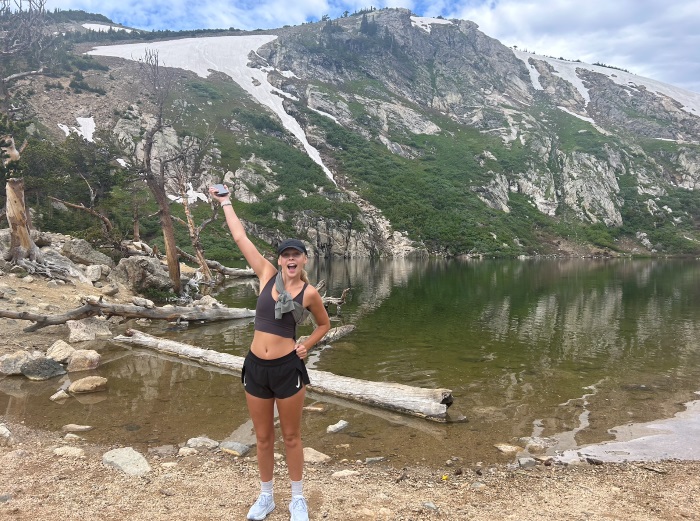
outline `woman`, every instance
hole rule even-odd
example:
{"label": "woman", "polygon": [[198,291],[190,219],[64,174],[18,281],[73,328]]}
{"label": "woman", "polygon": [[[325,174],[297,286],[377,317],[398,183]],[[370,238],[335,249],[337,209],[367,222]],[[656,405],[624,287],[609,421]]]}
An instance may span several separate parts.
{"label": "woman", "polygon": [[[232,207],[228,194],[222,196],[211,186],[209,192],[221,205],[232,236],[246,260],[259,279],[261,288],[256,308],[255,329],[251,347],[244,363],[242,378],[248,407],[256,434],[261,493],[247,514],[248,520],[263,520],[275,507],[273,495],[274,441],[274,408],[276,404],[285,446],[288,471],[291,480],[292,498],[289,507],[292,521],[308,521],[307,505],[303,493],[303,450],[301,440],[301,421],[306,385],[309,381],[303,360],[309,351],[330,329],[330,321],[321,297],[315,287],[309,284],[304,268],[308,260],[306,248],[301,241],[294,239],[283,240],[278,249],[278,269],[260,253],[247,236],[244,228]],[[296,324],[304,318],[306,310],[311,311],[317,327],[303,343],[296,341]]]}

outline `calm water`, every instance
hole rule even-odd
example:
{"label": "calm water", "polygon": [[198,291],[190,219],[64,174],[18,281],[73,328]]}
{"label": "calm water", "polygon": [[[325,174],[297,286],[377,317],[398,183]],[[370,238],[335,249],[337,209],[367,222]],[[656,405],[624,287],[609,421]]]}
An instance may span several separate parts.
{"label": "calm water", "polygon": [[[355,332],[309,358],[313,368],[363,379],[452,389],[455,400],[452,410],[468,417],[465,423],[438,424],[309,394],[308,403],[322,403],[326,411],[305,413],[304,443],[337,458],[361,459],[381,455],[397,466],[417,462],[438,465],[454,455],[468,462],[509,460],[494,449],[494,443],[516,443],[521,436],[550,437],[550,452],[613,439],[610,428],[674,416],[700,389],[700,260],[604,260],[448,261],[399,260],[391,261],[335,261],[312,266],[311,280],[327,279],[329,295],[338,296],[346,286],[352,290],[338,317],[331,306],[333,325],[356,324]],[[200,434],[220,440],[234,433],[251,433],[239,378],[109,342],[93,344],[106,360],[98,372],[109,379],[110,391],[56,404],[47,400],[61,382],[32,383],[18,378],[0,379],[0,406],[7,416],[34,426],[57,430],[66,423],[92,424],[97,428],[84,436],[89,439],[145,447],[180,443]],[[179,332],[159,323],[148,327],[126,324],[150,333],[244,356],[252,336],[252,320],[193,326]],[[215,296],[230,306],[255,307],[255,287],[247,281],[225,288]],[[343,419],[351,424],[345,432],[327,435],[326,427]]]}

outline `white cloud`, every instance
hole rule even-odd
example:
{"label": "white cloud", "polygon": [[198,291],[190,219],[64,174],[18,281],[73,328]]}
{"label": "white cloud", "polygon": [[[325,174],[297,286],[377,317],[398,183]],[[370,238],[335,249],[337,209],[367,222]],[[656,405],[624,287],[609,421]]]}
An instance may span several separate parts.
{"label": "white cloud", "polygon": [[102,0],[48,0],[47,9],[80,9],[103,14],[116,23],[145,30],[211,28],[268,29],[318,20],[327,13],[331,18],[339,18],[346,9],[351,13],[367,7],[406,7],[420,16],[469,19],[477,23],[482,31],[508,45],[514,45],[546,55],[576,59],[591,63],[596,61],[627,69],[631,72],[700,92],[700,61],[697,56],[700,45],[700,9],[696,0],[589,0],[583,3],[565,0],[372,0],[298,0],[292,3],[286,0],[201,0],[195,3],[188,0]]}

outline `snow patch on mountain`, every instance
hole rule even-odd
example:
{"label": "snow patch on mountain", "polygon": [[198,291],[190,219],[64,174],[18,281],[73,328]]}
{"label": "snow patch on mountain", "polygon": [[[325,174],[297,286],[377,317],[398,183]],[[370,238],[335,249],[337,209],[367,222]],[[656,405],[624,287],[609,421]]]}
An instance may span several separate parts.
{"label": "snow patch on mountain", "polygon": [[160,65],[179,68],[191,71],[202,77],[207,77],[213,71],[221,72],[229,76],[261,104],[270,108],[281,120],[285,128],[298,139],[311,159],[319,164],[329,179],[335,183],[333,174],[324,164],[317,149],[310,145],[304,131],[298,122],[286,112],[282,101],[290,96],[268,83],[267,74],[273,67],[267,67],[263,70],[248,66],[248,55],[266,44],[276,40],[276,35],[245,35],[243,36],[225,36],[205,38],[188,38],[175,40],[96,47],[86,54],[92,55],[116,57],[136,61],[143,58],[147,49],[152,52],[157,52]]}
{"label": "snow patch on mountain", "polygon": [[700,117],[700,94],[658,81],[636,75],[617,69],[578,62],[563,60],[512,49],[515,56],[524,62],[528,69],[534,89],[544,90],[539,81],[539,75],[534,67],[529,64],[529,59],[543,61],[551,65],[554,70],[553,74],[571,83],[583,97],[587,104],[590,100],[589,92],[578,74],[578,69],[584,69],[605,75],[616,84],[635,89],[646,89],[660,95],[674,99],[682,105],[683,110]]}

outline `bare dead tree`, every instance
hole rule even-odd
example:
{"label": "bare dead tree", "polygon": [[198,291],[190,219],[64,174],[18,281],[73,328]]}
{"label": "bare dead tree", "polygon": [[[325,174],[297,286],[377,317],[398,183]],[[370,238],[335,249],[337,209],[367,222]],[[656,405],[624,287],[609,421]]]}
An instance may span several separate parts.
{"label": "bare dead tree", "polygon": [[173,222],[166,190],[168,164],[176,161],[177,157],[166,158],[158,156],[155,146],[156,136],[166,128],[172,126],[172,122],[168,120],[166,112],[169,107],[174,81],[174,74],[172,70],[167,69],[159,62],[158,51],[147,49],[144,56],[140,61],[140,76],[141,82],[155,107],[155,122],[145,133],[143,137],[143,155],[139,165],[139,174],[143,178],[154,197],[159,209],[159,215],[165,247],[169,275],[174,289],[177,294],[181,293],[180,268],[175,238]]}
{"label": "bare dead tree", "polygon": [[177,185],[185,215],[185,223],[187,227],[190,241],[195,253],[195,257],[200,270],[204,284],[210,282],[212,278],[211,270],[205,257],[201,241],[201,234],[208,224],[214,221],[217,208],[212,204],[212,215],[198,226],[195,224],[190,205],[190,195],[193,186],[199,186],[206,171],[205,162],[208,156],[213,137],[213,132],[208,132],[204,138],[200,140],[192,137],[186,137],[182,143],[178,160],[173,163],[172,174],[171,178]]}
{"label": "bare dead tree", "polygon": [[0,80],[0,107],[4,113],[8,111],[8,86],[13,82],[30,75],[42,74],[44,70],[44,63],[50,50],[54,37],[47,28],[46,12],[45,8],[46,0],[0,0],[0,66],[1,75]]}

